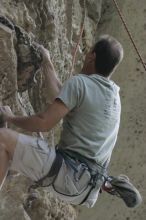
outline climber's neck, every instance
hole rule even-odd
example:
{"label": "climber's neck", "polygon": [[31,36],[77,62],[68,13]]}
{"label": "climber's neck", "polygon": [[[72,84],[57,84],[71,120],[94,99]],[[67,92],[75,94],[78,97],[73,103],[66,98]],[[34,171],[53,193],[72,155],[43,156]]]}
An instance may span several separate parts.
{"label": "climber's neck", "polygon": [[97,74],[97,72],[94,66],[89,66],[91,67],[84,65],[81,71],[81,73],[86,74],[84,75],[88,75]]}

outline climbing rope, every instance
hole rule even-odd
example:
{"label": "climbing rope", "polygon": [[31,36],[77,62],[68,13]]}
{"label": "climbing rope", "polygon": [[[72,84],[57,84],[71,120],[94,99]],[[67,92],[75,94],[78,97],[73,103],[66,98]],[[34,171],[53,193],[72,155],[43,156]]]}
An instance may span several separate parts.
{"label": "climbing rope", "polygon": [[124,17],[117,2],[117,0],[113,0],[113,2],[117,10],[123,24],[127,33],[128,33],[128,35],[137,53],[137,55],[138,55],[141,62],[146,72],[146,66],[144,61],[141,55],[135,42],[129,29],[126,22]]}
{"label": "climbing rope", "polygon": [[[124,17],[117,2],[117,0],[113,0],[113,2],[116,8],[122,22],[129,37],[139,58],[146,72],[146,65],[140,52],[139,51],[139,50],[136,44],[128,27]],[[74,48],[73,59],[71,69],[69,77],[71,77],[72,76],[75,64],[76,57],[80,42],[83,34],[84,28],[85,19],[86,15],[86,0],[83,0],[82,4],[83,10],[83,15],[81,25],[79,36],[75,49]]]}
{"label": "climbing rope", "polygon": [[86,0],[83,0],[81,3],[83,13],[82,20],[81,24],[80,31],[77,43],[74,50],[72,64],[69,76],[69,78],[72,76],[75,64],[76,57],[77,53],[80,43],[81,39],[83,34],[85,21],[86,15]]}

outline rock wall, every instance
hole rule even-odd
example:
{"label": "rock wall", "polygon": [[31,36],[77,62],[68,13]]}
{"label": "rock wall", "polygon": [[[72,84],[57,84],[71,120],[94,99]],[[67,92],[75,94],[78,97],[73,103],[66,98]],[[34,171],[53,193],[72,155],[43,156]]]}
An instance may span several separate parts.
{"label": "rock wall", "polygon": [[[122,115],[120,131],[117,144],[112,159],[110,167],[110,174],[117,175],[121,173],[127,174],[140,191],[143,196],[143,205],[135,210],[126,208],[122,201],[104,194],[99,199],[96,206],[92,209],[79,209],[78,219],[103,220],[128,220],[132,219],[137,220],[144,220],[146,213],[145,203],[146,203],[146,181],[145,169],[146,165],[145,160],[146,125],[145,96],[146,86],[145,81],[146,75],[123,27],[111,0],[86,0],[86,10],[85,27],[82,38],[76,61],[75,72],[79,70],[82,64],[82,59],[85,54],[98,36],[105,33],[113,35],[123,44],[125,53],[125,58],[120,67],[112,78],[121,86]],[[23,32],[30,38],[30,42],[34,41],[44,45],[49,50],[58,75],[62,81],[69,77],[70,73],[73,52],[77,41],[83,16],[83,0],[6,0],[0,0],[0,16],[4,16],[15,25],[23,28]],[[44,88],[44,81],[42,72],[38,69],[37,74],[31,85],[27,81],[30,73],[33,73],[34,66],[28,65],[23,73],[19,67],[21,61],[30,56],[29,50],[24,46],[21,54],[18,51],[18,39],[15,31],[6,25],[0,23],[0,78],[1,82],[0,89],[0,105],[9,105],[16,114],[31,114],[44,108],[49,101]],[[43,190],[38,190],[30,194],[26,191],[31,183],[27,178],[14,174],[9,174],[5,185],[0,195],[0,220],[6,220],[10,218],[16,220],[34,220],[41,219],[45,220],[54,219],[58,220],[63,219],[69,220],[76,219],[77,211],[71,206],[59,201],[51,194]],[[145,0],[137,1],[124,0],[122,1],[118,0],[121,9],[125,16],[134,38],[145,60],[146,60],[145,44],[146,34],[146,11]],[[51,144],[54,144],[54,132],[45,135]],[[103,2],[102,15],[100,20],[102,2]],[[24,89],[21,91],[22,85]]]}
{"label": "rock wall", "polygon": [[[37,57],[31,52],[35,50],[33,43],[34,41],[49,49],[56,70],[62,82],[69,77],[72,61],[74,49],[78,40],[81,24],[83,20],[83,12],[84,0],[29,0],[0,0],[0,82],[0,105],[9,105],[14,113],[22,115],[31,114],[42,110],[49,101],[45,90],[43,74],[40,68],[34,64],[41,62],[41,58]],[[38,190],[32,193],[28,193],[27,189],[30,184],[30,180],[14,173],[10,173],[7,178],[6,183],[0,195],[0,220],[14,219],[15,220],[34,220],[41,219],[45,220],[64,219],[76,219],[76,212],[73,207],[57,200],[50,194],[44,190]],[[85,10],[86,14],[84,31],[76,61],[75,72],[79,70],[82,64],[82,59],[86,51],[90,48],[94,41],[98,22],[100,17],[101,7],[102,0],[87,0]],[[47,134],[49,143],[54,144],[54,132]],[[31,62],[32,58],[36,61]]]}
{"label": "rock wall", "polygon": [[[143,203],[138,209],[128,209],[120,199],[114,198],[105,193],[101,195],[96,205],[93,209],[83,209],[80,213],[79,220],[87,219],[94,220],[144,220],[146,215],[146,158],[146,152],[145,148],[146,138],[146,85],[146,74],[133,47],[117,13],[112,0],[104,0],[101,18],[98,28],[97,35],[104,34],[110,34],[119,40],[123,45],[125,54],[123,61],[112,78],[120,85],[121,89],[122,114],[120,130],[115,150],[114,150],[109,170],[110,175],[117,175],[120,173],[128,175],[132,182],[137,186],[143,197]],[[145,0],[138,1],[122,0],[123,1],[118,0],[119,5],[139,50],[143,57],[146,64],[146,7]]]}

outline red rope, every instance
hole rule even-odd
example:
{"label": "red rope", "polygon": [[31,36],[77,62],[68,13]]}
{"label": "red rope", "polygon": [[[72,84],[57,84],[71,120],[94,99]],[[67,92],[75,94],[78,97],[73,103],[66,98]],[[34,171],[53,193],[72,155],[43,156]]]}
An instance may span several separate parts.
{"label": "red rope", "polygon": [[138,56],[139,56],[141,62],[146,72],[146,66],[144,61],[140,53],[134,40],[131,33],[130,32],[125,20],[123,15],[118,4],[116,0],[113,0],[115,6],[121,19],[124,26],[126,30],[126,32],[127,32],[130,39],[136,51]]}
{"label": "red rope", "polygon": [[[146,72],[146,66],[141,54],[140,53],[136,44],[128,27],[124,17],[116,0],[113,0],[113,2],[116,8],[122,22],[129,37],[139,58]],[[86,0],[83,0],[83,17],[80,30],[79,36],[76,46],[74,50],[72,64],[69,77],[71,77],[72,76],[75,64],[76,57],[79,46],[82,36],[84,29],[84,25],[86,13]]]}
{"label": "red rope", "polygon": [[86,0],[83,0],[83,16],[81,25],[80,30],[80,31],[77,43],[74,50],[72,64],[69,76],[70,78],[72,76],[75,64],[76,57],[80,42],[83,34],[84,28],[85,19],[86,15]]}

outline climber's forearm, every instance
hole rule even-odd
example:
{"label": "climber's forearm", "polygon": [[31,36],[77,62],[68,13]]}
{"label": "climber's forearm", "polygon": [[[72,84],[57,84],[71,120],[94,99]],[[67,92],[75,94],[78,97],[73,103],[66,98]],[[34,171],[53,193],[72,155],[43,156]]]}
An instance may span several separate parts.
{"label": "climber's forearm", "polygon": [[27,117],[27,116],[18,117],[13,115],[13,114],[10,109],[2,108],[1,109],[1,113],[3,117],[3,121],[6,122],[11,123],[19,127],[28,131],[35,132],[43,132],[51,130],[61,119],[65,117],[65,116],[69,111],[68,107],[59,99],[56,99],[44,112],[31,116]]}
{"label": "climber's forearm", "polygon": [[54,100],[57,96],[62,86],[62,85],[56,74],[54,67],[52,63],[49,59],[45,59],[45,61],[43,61],[43,66],[42,64],[43,71],[45,78],[45,79],[47,90],[48,95],[51,102],[55,101]]}

